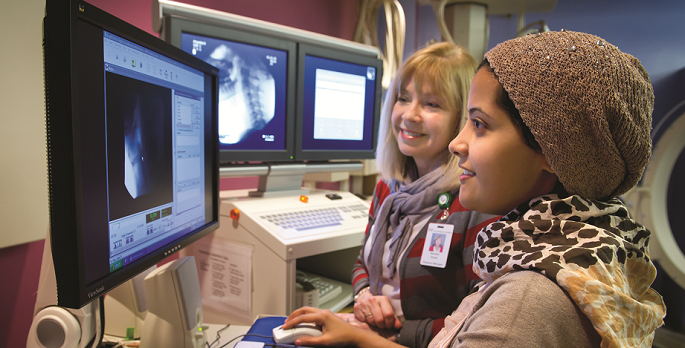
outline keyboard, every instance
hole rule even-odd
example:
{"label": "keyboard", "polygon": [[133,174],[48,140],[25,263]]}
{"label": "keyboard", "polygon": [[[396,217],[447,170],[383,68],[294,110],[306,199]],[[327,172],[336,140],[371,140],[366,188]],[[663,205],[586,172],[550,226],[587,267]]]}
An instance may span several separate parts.
{"label": "keyboard", "polygon": [[267,226],[272,226],[273,231],[282,238],[287,239],[321,235],[326,233],[347,230],[352,228],[364,230],[368,220],[368,205],[355,202],[348,205],[339,204],[320,207],[322,206],[313,205],[309,207],[299,207],[295,209],[279,210],[274,209],[257,214],[256,218]]}
{"label": "keyboard", "polygon": [[369,208],[361,204],[352,204],[354,205],[316,209],[306,209],[282,213],[263,215],[260,218],[274,224],[278,227],[300,231],[324,227],[328,227],[341,225],[343,221],[342,213],[362,213],[357,218],[364,217]]}
{"label": "keyboard", "polygon": [[296,279],[297,283],[310,283],[313,287],[319,291],[319,304],[325,303],[333,299],[342,293],[342,286],[339,285],[334,281],[312,274],[301,271],[297,271],[296,275]]}

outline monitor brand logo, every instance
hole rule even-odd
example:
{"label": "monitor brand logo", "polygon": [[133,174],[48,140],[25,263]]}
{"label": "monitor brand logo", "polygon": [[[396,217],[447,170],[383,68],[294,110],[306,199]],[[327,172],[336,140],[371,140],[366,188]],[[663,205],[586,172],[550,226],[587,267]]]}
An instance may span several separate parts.
{"label": "monitor brand logo", "polygon": [[104,285],[99,288],[91,292],[88,292],[88,296],[89,298],[93,298],[93,297],[98,295],[103,292],[105,288]]}

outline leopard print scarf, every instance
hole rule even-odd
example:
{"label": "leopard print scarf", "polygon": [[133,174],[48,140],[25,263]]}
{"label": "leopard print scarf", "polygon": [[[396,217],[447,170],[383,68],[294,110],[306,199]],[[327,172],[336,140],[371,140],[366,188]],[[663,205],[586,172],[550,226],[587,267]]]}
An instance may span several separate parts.
{"label": "leopard print scarf", "polygon": [[651,347],[655,329],[663,324],[666,308],[660,295],[650,287],[656,276],[656,270],[649,257],[648,244],[650,231],[630,218],[626,207],[617,199],[604,202],[587,200],[575,195],[561,198],[555,194],[550,194],[526,202],[496,222],[485,227],[477,236],[473,270],[484,280],[489,283],[510,271],[527,269],[540,271],[564,289],[591,321],[602,338],[602,347]]}

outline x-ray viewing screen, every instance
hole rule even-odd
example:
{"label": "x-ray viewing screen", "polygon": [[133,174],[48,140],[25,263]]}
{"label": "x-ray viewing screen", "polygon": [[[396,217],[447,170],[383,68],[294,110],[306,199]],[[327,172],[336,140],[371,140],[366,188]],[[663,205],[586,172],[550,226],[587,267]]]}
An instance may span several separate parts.
{"label": "x-ray viewing screen", "polygon": [[288,55],[286,51],[186,33],[181,33],[181,49],[211,64],[220,70],[219,81],[219,134],[220,150],[284,150],[286,146],[285,138],[286,126],[286,100]]}
{"label": "x-ray viewing screen", "polygon": [[80,0],[46,1],[43,33],[46,139],[50,220],[49,232],[57,305],[69,308],[81,308],[219,227],[218,73],[218,69],[90,4]]}
{"label": "x-ray viewing screen", "polygon": [[[106,31],[102,35],[104,55],[105,121],[107,186],[105,190],[109,225],[109,271],[114,272],[205,224],[205,108],[205,83],[203,73],[184,66],[175,61]],[[98,277],[97,272],[92,272],[93,277]]]}
{"label": "x-ray viewing screen", "polygon": [[304,87],[302,119],[302,150],[369,150],[373,148],[373,131],[376,77],[377,72],[375,67],[354,64],[310,55],[306,55],[304,66]]}

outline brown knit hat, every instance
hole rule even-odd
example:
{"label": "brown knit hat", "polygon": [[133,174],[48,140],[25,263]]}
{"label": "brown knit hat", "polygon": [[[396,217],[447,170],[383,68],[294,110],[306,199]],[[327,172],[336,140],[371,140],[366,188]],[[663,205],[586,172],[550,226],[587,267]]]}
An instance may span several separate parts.
{"label": "brown knit hat", "polygon": [[567,191],[591,199],[608,199],[624,193],[637,184],[650,157],[651,151],[651,117],[654,100],[653,90],[647,72],[637,59],[596,36],[578,32],[562,31],[528,35],[501,43],[485,54],[500,83],[507,92],[540,146],[550,165]]}

